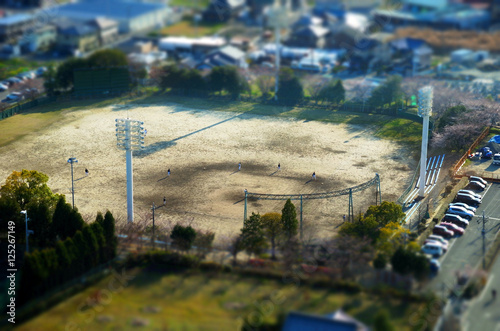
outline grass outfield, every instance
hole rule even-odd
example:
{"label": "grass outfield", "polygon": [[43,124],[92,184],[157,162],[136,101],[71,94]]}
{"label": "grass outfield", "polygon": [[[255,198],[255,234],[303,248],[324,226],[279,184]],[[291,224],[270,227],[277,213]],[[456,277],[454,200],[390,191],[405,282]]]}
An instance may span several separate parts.
{"label": "grass outfield", "polygon": [[[391,321],[397,330],[410,330],[409,322],[413,313],[422,305],[384,297],[360,293],[353,295],[335,292],[327,289],[315,289],[302,285],[296,286],[279,281],[253,278],[229,274],[220,274],[212,277],[206,274],[168,274],[150,271],[129,270],[127,275],[133,277],[122,291],[111,292],[106,298],[104,289],[119,288],[119,283],[113,281],[112,275],[95,285],[55,306],[17,328],[21,330],[126,330],[138,329],[131,324],[138,319],[147,323],[148,330],[239,330],[243,319],[249,316],[262,316],[265,322],[275,322],[280,313],[296,310],[318,314],[327,314],[343,307],[347,313],[370,325],[375,314],[382,308],[389,312]],[[103,292],[101,304],[88,309],[84,309],[86,300],[99,290]],[[261,306],[263,314],[258,313]]]}
{"label": "grass outfield", "polygon": [[160,33],[163,35],[177,36],[192,37],[210,35],[216,34],[219,30],[225,26],[223,23],[218,23],[212,24],[200,22],[196,28],[192,21],[183,20],[179,22],[170,26],[165,27],[161,29]]}

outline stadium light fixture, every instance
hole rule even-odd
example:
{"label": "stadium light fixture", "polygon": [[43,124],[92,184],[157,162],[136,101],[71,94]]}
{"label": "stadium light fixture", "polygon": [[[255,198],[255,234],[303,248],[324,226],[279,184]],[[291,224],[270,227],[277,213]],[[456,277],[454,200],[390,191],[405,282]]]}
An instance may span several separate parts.
{"label": "stadium light fixture", "polygon": [[74,203],[74,182],[73,169],[73,165],[74,163],[78,163],[78,160],[74,157],[72,157],[68,159],[67,162],[71,164],[71,176],[72,190],[71,188],[72,196],[72,203],[73,209],[75,208]]}
{"label": "stadium light fixture", "polygon": [[126,166],[127,188],[127,216],[128,222],[133,222],[134,215],[133,214],[133,177],[132,154],[133,150],[139,150],[144,148],[144,131],[143,122],[126,118],[128,119],[115,119],[116,127],[117,147],[126,151]]}
{"label": "stadium light fixture", "polygon": [[420,175],[419,196],[423,198],[425,195],[426,173],[427,153],[428,142],[429,120],[432,110],[433,90],[431,86],[426,86],[418,91],[418,115],[423,118],[422,144],[421,147]]}

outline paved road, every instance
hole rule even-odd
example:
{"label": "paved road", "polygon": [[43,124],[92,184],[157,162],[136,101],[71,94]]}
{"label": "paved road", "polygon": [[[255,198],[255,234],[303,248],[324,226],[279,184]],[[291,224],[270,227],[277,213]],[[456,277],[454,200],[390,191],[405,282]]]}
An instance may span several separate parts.
{"label": "paved road", "polygon": [[[441,265],[441,269],[438,275],[428,283],[427,289],[436,293],[443,294],[443,291],[448,291],[454,288],[457,282],[456,275],[457,271],[462,272],[476,268],[481,267],[483,251],[482,230],[482,213],[485,212],[485,216],[489,219],[485,225],[486,234],[485,239],[485,245],[487,250],[495,238],[495,236],[500,228],[500,183],[492,183],[487,189],[484,194],[482,204],[477,208],[476,216],[472,219],[463,236],[453,239],[449,243],[450,247],[448,251],[444,256],[440,258]],[[500,281],[500,272],[497,277]]]}
{"label": "paved road", "polygon": [[[479,297],[472,301],[464,317],[464,321],[463,330],[466,331],[487,330],[496,331],[500,331],[500,300],[499,296],[500,288],[500,258],[497,258],[495,263],[492,268],[487,284]],[[497,299],[493,300],[491,292],[492,289],[496,289],[497,293]]]}

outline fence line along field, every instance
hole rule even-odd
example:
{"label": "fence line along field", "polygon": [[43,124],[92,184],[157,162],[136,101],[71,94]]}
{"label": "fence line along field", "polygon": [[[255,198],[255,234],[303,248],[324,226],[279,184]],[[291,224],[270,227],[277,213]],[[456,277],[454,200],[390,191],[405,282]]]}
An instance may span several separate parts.
{"label": "fence line along field", "polygon": [[[333,191],[366,182],[379,172],[383,200],[395,200],[404,189],[415,165],[406,148],[391,141],[376,138],[372,135],[374,128],[366,126],[305,121],[240,113],[191,109],[175,104],[166,104],[162,106],[123,105],[61,113],[61,120],[48,128],[29,135],[0,149],[0,177],[4,179],[14,170],[31,169],[45,173],[50,177],[49,186],[54,192],[64,194],[71,202],[71,178],[70,165],[66,162],[69,157],[76,157],[79,163],[75,165],[75,205],[84,216],[108,209],[115,215],[126,218],[126,190],[125,153],[116,146],[115,119],[128,117],[143,121],[147,132],[144,151],[134,152],[134,206],[136,220],[148,219],[152,202],[160,206],[166,196],[166,206],[156,210],[156,222],[190,222],[197,228],[214,231],[219,235],[237,233],[242,226],[244,188],[251,192],[289,194]],[[322,237],[331,235],[347,213],[348,196],[334,199],[304,201],[304,231]],[[354,194],[354,213],[362,211],[375,202],[375,188]],[[248,212],[280,212],[285,201],[258,201],[249,202]],[[310,180],[314,171],[318,179]],[[85,176],[85,169],[89,170],[90,176]],[[241,161],[241,172],[237,167]]]}

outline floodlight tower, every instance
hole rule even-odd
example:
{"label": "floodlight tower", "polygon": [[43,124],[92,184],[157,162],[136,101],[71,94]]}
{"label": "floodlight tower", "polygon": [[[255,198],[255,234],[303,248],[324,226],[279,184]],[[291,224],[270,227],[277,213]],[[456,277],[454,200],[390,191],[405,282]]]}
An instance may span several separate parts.
{"label": "floodlight tower", "polygon": [[[278,98],[277,96],[279,85],[280,58],[280,37],[281,29],[287,27],[286,18],[287,13],[285,8],[280,5],[280,0],[276,0],[273,6],[270,10],[268,16],[268,24],[275,28],[275,44],[276,48],[275,57],[275,66],[276,70],[275,77],[275,99],[277,102]],[[289,1],[287,1],[287,8],[289,5]]]}
{"label": "floodlight tower", "polygon": [[420,176],[419,197],[424,197],[425,195],[426,171],[428,141],[429,121],[430,116],[432,112],[432,107],[433,91],[431,86],[426,86],[418,91],[418,112],[419,116],[423,118],[423,125],[422,138],[421,153]]}
{"label": "floodlight tower", "polygon": [[128,222],[133,222],[134,215],[133,214],[133,177],[132,154],[133,150],[138,150],[144,148],[144,133],[143,122],[126,118],[128,119],[116,119],[116,128],[117,144],[118,148],[126,151],[126,165],[127,187],[127,216]]}

